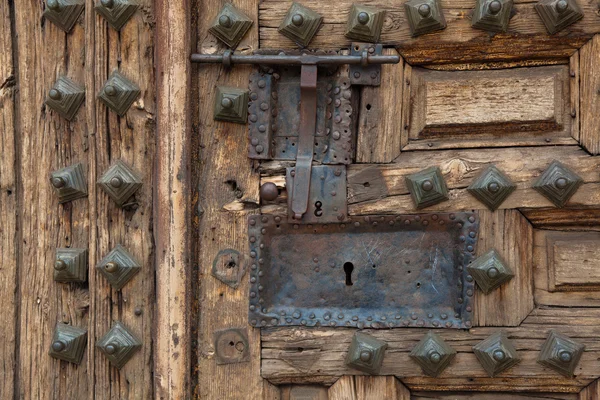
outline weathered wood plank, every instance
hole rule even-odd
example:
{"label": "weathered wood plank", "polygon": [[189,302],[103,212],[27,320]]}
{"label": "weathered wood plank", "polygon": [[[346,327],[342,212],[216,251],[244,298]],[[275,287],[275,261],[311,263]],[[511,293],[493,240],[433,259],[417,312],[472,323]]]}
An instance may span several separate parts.
{"label": "weathered wood plank", "polygon": [[376,400],[380,399],[393,400],[411,400],[410,391],[396,378],[392,376],[343,376],[334,384],[329,389],[329,400]]}
{"label": "weathered wood plank", "polygon": [[569,60],[570,94],[570,115],[572,119],[571,122],[571,135],[575,140],[580,141],[580,123],[581,119],[580,114],[580,75],[579,54],[579,50],[571,56]]}
{"label": "weathered wood plank", "polygon": [[507,393],[494,393],[486,392],[485,395],[478,393],[452,392],[448,393],[444,392],[413,392],[411,399],[414,400],[479,400],[483,398],[486,400],[578,400],[578,394],[570,393],[571,394],[557,393],[533,393],[529,394]]}
{"label": "weathered wood plank", "polygon": [[600,209],[594,208],[592,209],[522,209],[520,210],[535,228],[546,229],[575,230],[600,230]]}
{"label": "weathered wood plank", "polygon": [[600,106],[600,97],[598,94],[598,87],[600,87],[600,72],[598,65],[600,62],[600,37],[596,36],[583,46],[579,52],[580,80],[580,119],[581,123],[580,132],[580,142],[592,155],[600,154],[600,118],[597,111]]}
{"label": "weathered wood plank", "polygon": [[600,291],[600,270],[598,266],[600,262],[600,233],[588,232],[565,232],[558,235],[547,235],[547,249],[549,268],[550,288],[554,291],[583,291],[587,290]]}
{"label": "weathered wood plank", "polygon": [[580,400],[595,400],[599,398],[600,398],[600,379],[592,383],[581,391],[578,398]]}

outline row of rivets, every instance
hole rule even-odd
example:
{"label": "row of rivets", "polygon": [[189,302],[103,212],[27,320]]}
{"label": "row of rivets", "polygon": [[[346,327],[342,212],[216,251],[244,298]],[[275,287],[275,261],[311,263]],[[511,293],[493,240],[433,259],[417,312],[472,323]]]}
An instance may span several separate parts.
{"label": "row of rivets", "polygon": [[[85,0],[47,0],[45,12],[42,15],[68,34],[72,29],[85,7]],[[100,0],[95,7],[96,12],[105,18],[109,25],[116,30],[120,30],[134,14],[140,6],[131,0]]]}

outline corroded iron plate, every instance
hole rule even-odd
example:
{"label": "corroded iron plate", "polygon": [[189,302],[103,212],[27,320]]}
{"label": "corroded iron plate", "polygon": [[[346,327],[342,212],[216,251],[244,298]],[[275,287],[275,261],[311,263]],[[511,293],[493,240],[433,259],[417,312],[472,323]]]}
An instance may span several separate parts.
{"label": "corroded iron plate", "polygon": [[474,254],[479,225],[476,214],[470,213],[441,214],[365,217],[357,218],[338,224],[303,225],[288,223],[279,216],[249,216],[249,235],[251,256],[250,277],[251,281],[249,321],[252,326],[345,326],[363,328],[430,327],[463,329],[471,327],[474,284],[466,269]]}

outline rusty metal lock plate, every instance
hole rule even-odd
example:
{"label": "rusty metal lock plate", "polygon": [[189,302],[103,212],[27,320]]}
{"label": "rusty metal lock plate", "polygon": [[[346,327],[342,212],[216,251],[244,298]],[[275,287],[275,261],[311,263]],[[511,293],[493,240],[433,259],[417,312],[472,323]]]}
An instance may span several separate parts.
{"label": "rusty metal lock plate", "polygon": [[465,269],[475,253],[479,222],[475,213],[431,214],[353,218],[345,223],[310,225],[287,223],[276,216],[249,216],[250,266],[250,300],[249,323],[254,326],[336,326],[366,328],[429,327],[462,329],[472,327],[474,282]]}
{"label": "rusty metal lock plate", "polygon": [[[380,86],[381,82],[381,65],[369,65],[365,66],[358,64],[360,65],[349,65],[349,76],[351,85],[376,86]],[[356,56],[360,56],[365,52],[370,56],[376,55],[378,56],[382,55],[383,49],[383,44],[354,43],[351,49],[351,55]]]}

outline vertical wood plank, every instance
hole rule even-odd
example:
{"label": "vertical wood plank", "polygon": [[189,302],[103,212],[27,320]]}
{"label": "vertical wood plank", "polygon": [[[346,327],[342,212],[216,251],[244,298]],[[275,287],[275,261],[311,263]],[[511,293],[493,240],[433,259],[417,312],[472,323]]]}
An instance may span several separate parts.
{"label": "vertical wood plank", "polygon": [[407,63],[404,63],[404,73],[402,96],[401,117],[401,149],[407,146],[409,142],[410,120],[411,106],[410,102],[411,92],[410,86],[412,81],[412,66]]}
{"label": "vertical wood plank", "polygon": [[596,400],[600,398],[600,379],[598,379],[588,386],[582,390],[579,394],[579,400]]}
{"label": "vertical wood plank", "polygon": [[570,57],[569,64],[570,86],[570,104],[571,108],[570,112],[572,120],[571,125],[571,136],[578,141],[580,141],[580,78],[579,51],[577,51]]}
{"label": "vertical wood plank", "polygon": [[598,93],[600,86],[600,36],[596,35],[579,50],[580,80],[580,130],[580,144],[594,155],[600,154],[600,115],[597,110],[600,108],[600,96]]}
{"label": "vertical wood plank", "polygon": [[329,400],[377,400],[381,399],[398,400],[410,400],[410,391],[394,376],[342,376],[329,390]]}

